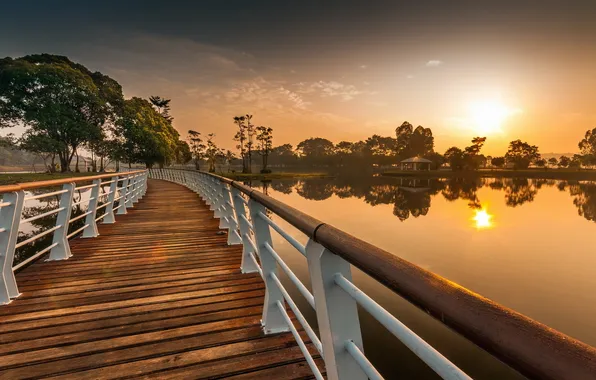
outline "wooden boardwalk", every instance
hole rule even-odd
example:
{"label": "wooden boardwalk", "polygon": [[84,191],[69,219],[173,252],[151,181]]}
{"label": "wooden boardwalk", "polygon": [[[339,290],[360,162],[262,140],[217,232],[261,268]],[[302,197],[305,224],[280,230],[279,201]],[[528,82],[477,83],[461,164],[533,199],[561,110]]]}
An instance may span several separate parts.
{"label": "wooden boardwalk", "polygon": [[260,326],[264,289],[263,280],[256,274],[240,274],[241,246],[227,246],[226,235],[218,235],[218,222],[201,199],[194,193],[180,185],[158,180],[150,180],[147,195],[126,215],[117,216],[117,224],[99,225],[100,236],[92,239],[76,239],[71,242],[72,258],[66,261],[47,262],[39,261],[17,274],[17,281],[22,295],[7,306],[0,306],[0,379],[52,378],[57,379],[114,379],[133,378],[192,379],[196,378],[273,379],[311,378],[311,373],[291,333],[264,336]]}

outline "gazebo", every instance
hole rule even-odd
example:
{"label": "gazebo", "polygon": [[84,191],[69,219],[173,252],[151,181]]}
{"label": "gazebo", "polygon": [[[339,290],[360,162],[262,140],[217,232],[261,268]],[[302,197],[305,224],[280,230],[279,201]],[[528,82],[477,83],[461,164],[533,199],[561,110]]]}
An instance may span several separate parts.
{"label": "gazebo", "polygon": [[426,171],[431,170],[432,161],[421,157],[412,157],[401,161],[400,166],[401,171],[421,171],[425,170]]}

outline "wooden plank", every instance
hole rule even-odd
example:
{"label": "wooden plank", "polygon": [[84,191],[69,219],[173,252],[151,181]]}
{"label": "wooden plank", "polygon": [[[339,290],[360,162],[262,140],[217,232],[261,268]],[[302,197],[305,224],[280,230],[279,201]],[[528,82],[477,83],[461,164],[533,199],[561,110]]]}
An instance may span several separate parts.
{"label": "wooden plank", "polygon": [[[260,325],[265,286],[257,274],[241,274],[239,269],[242,252],[241,246],[227,246],[227,235],[218,235],[218,222],[203,201],[190,190],[169,182],[151,180],[147,194],[128,214],[117,216],[117,224],[99,225],[99,237],[91,239],[77,239],[71,242],[72,258],[66,261],[48,262],[38,261],[18,273],[17,280],[22,296],[0,309],[0,379],[43,378],[47,377],[89,379],[103,379],[137,376],[168,378],[251,376],[278,378],[309,377],[306,363],[291,333],[265,336]],[[299,330],[311,352],[317,354],[305,333]]]}

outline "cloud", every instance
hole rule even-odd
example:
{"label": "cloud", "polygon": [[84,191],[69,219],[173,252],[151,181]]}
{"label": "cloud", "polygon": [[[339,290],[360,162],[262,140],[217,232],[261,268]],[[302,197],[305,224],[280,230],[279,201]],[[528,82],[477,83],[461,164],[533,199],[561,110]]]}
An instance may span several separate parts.
{"label": "cloud", "polygon": [[360,69],[365,69],[369,66],[366,65],[362,65],[361,64]]}
{"label": "cloud", "polygon": [[443,65],[443,61],[439,60],[429,60],[426,64],[425,66],[428,67],[437,67]]}
{"label": "cloud", "polygon": [[367,94],[371,95],[375,92],[359,90],[353,85],[349,85],[334,81],[320,81],[316,82],[308,83],[301,82],[295,85],[298,93],[307,94],[315,93],[322,97],[339,97],[342,101],[348,101],[354,99],[357,95]]}

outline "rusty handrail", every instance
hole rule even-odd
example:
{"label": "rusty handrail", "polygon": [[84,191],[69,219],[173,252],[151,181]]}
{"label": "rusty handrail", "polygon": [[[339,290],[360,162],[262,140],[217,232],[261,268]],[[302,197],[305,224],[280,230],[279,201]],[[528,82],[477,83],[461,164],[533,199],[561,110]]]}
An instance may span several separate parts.
{"label": "rusty handrail", "polygon": [[211,173],[202,172],[232,186],[263,205],[315,241],[361,270],[388,288],[516,370],[530,378],[547,379],[596,379],[596,352],[595,348],[469,290],[433,273],[308,215],[239,182]]}

